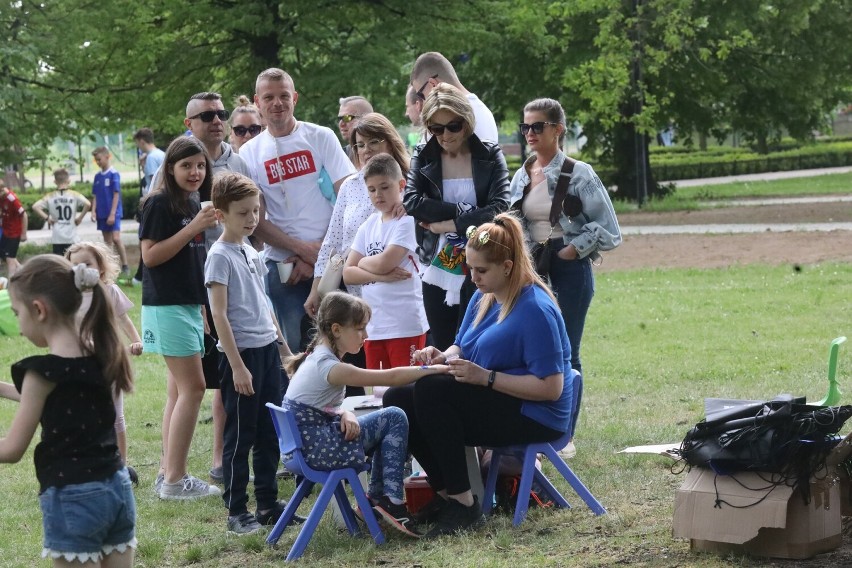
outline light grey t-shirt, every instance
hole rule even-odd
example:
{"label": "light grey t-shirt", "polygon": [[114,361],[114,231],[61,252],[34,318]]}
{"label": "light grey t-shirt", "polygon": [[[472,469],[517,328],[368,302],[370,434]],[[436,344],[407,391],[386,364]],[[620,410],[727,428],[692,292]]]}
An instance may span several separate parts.
{"label": "light grey t-shirt", "polygon": [[265,264],[260,261],[258,254],[251,246],[218,241],[210,247],[205,265],[205,285],[209,288],[213,282],[227,286],[228,306],[227,316],[230,323],[238,349],[265,347],[277,340],[277,333],[272,319],[270,306],[265,295],[263,283],[267,270]]}
{"label": "light grey t-shirt", "polygon": [[331,369],[341,362],[330,349],[323,345],[318,345],[305,359],[291,379],[284,399],[308,405],[318,409],[333,412],[342,404],[345,394],[345,386],[338,386],[329,384],[327,379]]}

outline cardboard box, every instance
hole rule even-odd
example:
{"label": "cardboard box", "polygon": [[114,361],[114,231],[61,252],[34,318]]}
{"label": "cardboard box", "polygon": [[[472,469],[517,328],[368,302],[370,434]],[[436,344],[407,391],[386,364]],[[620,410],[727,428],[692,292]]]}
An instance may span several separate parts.
{"label": "cardboard box", "polygon": [[768,473],[740,472],[733,477],[717,475],[710,469],[696,468],[691,469],[676,496],[672,536],[679,538],[689,538],[692,550],[725,553],[737,553],[770,557],[802,559],[836,549],[842,544],[841,525],[841,495],[837,465],[852,453],[852,434],[839,443],[827,460],[825,469],[813,477],[810,483],[810,502],[805,504],[801,492],[784,485],[772,486],[765,480],[773,478]]}

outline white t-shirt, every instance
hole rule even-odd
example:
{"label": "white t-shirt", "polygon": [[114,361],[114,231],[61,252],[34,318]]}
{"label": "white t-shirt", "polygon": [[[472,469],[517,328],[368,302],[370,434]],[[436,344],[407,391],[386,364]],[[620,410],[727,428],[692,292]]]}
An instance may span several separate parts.
{"label": "white t-shirt", "polygon": [[383,222],[381,218],[382,213],[378,212],[369,217],[359,229],[352,244],[352,249],[366,257],[381,254],[388,246],[395,245],[405,248],[409,252],[399,266],[413,274],[411,278],[395,282],[378,282],[362,286],[362,297],[372,309],[372,316],[367,326],[369,339],[378,340],[419,336],[429,329],[422,297],[421,267],[417,258],[414,218],[410,216]]}
{"label": "white t-shirt", "polygon": [[474,132],[481,140],[496,143],[499,141],[497,125],[493,115],[489,108],[473,93],[469,93],[467,97],[473,109],[475,118],[475,125]]}
{"label": "white t-shirt", "polygon": [[52,226],[52,244],[70,244],[78,241],[77,230],[75,219],[80,209],[84,208],[87,201],[82,195],[72,190],[66,190],[53,192],[38,201],[35,205],[43,205],[54,222]]}
{"label": "white t-shirt", "polygon": [[[293,132],[289,136],[275,137],[266,130],[240,148],[240,155],[248,166],[252,178],[263,193],[266,206],[266,218],[278,228],[290,236],[305,241],[320,241],[325,237],[332,211],[332,204],[322,195],[318,183],[321,170],[325,170],[333,183],[355,172],[354,166],[343,151],[334,133],[328,128],[305,122],[298,122]],[[280,261],[295,255],[292,251],[272,247],[267,243],[265,251],[267,260]]]}
{"label": "white t-shirt", "polygon": [[342,404],[345,394],[345,387],[328,384],[328,376],[332,367],[342,363],[329,348],[324,345],[317,345],[313,351],[307,356],[291,379],[284,399],[297,402],[330,412],[334,412]]}

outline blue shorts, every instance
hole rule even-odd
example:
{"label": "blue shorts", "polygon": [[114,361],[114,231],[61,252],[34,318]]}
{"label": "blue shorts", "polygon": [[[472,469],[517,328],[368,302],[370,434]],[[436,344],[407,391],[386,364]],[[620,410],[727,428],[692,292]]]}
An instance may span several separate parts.
{"label": "blue shorts", "polygon": [[42,557],[57,558],[61,556],[68,561],[99,561],[106,555],[115,551],[124,552],[129,548],[135,548],[136,504],[127,469],[123,468],[106,480],[70,485],[62,487],[49,487],[39,497],[43,516],[44,546]]}
{"label": "blue shorts", "polygon": [[143,305],[141,310],[143,348],[146,353],[158,353],[165,356],[186,357],[202,353],[204,349],[204,329],[200,305],[177,305],[155,306]]}
{"label": "blue shorts", "polygon": [[121,219],[116,216],[115,223],[111,224],[107,224],[107,218],[97,218],[96,221],[98,230],[104,232],[120,232]]}

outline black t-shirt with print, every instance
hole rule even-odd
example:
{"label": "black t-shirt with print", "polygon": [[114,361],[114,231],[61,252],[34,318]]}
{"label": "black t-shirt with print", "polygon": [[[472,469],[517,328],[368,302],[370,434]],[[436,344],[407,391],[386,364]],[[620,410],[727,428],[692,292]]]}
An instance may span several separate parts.
{"label": "black t-shirt with print", "polygon": [[[143,285],[142,304],[151,306],[166,305],[203,305],[207,300],[203,274],[206,252],[203,232],[196,235],[169,260],[153,268],[145,266],[143,270]],[[200,203],[190,199],[188,206],[188,214],[175,213],[171,210],[167,196],[161,193],[150,196],[145,203],[139,232],[140,240],[146,239],[160,241],[170,238],[191,222],[200,209]]]}
{"label": "black t-shirt with print", "polygon": [[49,354],[28,357],[12,365],[11,372],[16,389],[20,392],[27,371],[33,371],[57,386],[46,398],[41,418],[41,442],[35,447],[34,460],[41,493],[49,487],[58,487],[107,479],[122,467],[121,457],[118,450],[114,426],[116,415],[111,389],[104,378],[99,363],[95,357],[66,358]]}

